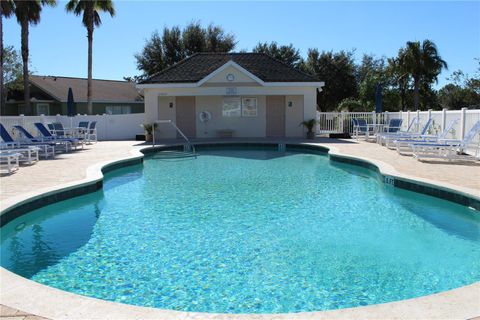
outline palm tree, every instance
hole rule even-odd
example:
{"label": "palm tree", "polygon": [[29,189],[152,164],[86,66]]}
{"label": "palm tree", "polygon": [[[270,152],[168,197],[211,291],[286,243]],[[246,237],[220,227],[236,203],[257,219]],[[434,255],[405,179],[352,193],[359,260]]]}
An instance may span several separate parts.
{"label": "palm tree", "polygon": [[407,92],[410,80],[410,74],[406,68],[405,61],[406,52],[405,48],[400,48],[397,57],[388,59],[388,63],[389,65],[387,69],[388,76],[393,78],[399,89],[400,102],[401,110],[406,111],[407,109]]}
{"label": "palm tree", "polygon": [[22,0],[13,0],[15,7],[15,13],[17,20],[21,27],[21,48],[23,64],[23,78],[24,92],[25,114],[32,114],[32,111],[30,107],[30,99],[29,76],[28,66],[29,60],[29,46],[28,42],[29,32],[29,24],[35,25],[39,23],[42,7],[46,5],[55,6],[56,4],[56,0],[30,0],[26,1]]}
{"label": "palm tree", "polygon": [[437,80],[438,76],[444,68],[448,68],[447,63],[442,59],[438,53],[438,50],[435,44],[429,40],[424,40],[422,44],[418,41],[414,42],[407,42],[404,59],[404,66],[413,79],[414,93],[414,106],[417,110],[419,106],[419,93],[421,85],[428,85]]}
{"label": "palm tree", "polygon": [[3,34],[3,17],[9,18],[13,14],[14,10],[14,5],[13,0],[2,0],[0,3],[0,102],[1,110],[3,110],[4,103],[5,99],[4,94],[5,94],[4,85],[3,71],[4,59]]}
{"label": "palm tree", "polygon": [[87,96],[88,113],[93,114],[92,97],[92,54],[93,32],[95,27],[99,27],[102,23],[99,12],[108,12],[112,17],[116,14],[112,0],[70,0],[66,6],[66,10],[73,13],[78,16],[83,13],[82,22],[87,29],[88,47],[88,73]]}

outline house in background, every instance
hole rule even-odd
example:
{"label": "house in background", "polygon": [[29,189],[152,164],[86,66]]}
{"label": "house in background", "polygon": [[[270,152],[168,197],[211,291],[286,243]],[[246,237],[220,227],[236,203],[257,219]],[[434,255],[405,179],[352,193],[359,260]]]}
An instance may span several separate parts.
{"label": "house in background", "polygon": [[[58,114],[67,115],[67,100],[69,87],[72,87],[77,113],[87,114],[87,79],[81,78],[31,75],[29,78],[30,84],[30,99],[33,115],[54,115]],[[143,98],[135,87],[135,83],[123,81],[93,79],[93,114],[111,114],[144,113],[144,107]],[[5,110],[1,110],[1,115],[14,115],[25,114],[24,104],[23,91],[10,92],[5,106]]]}
{"label": "house in background", "polygon": [[[150,123],[157,120],[172,120],[190,138],[209,138],[223,136],[227,134],[234,137],[301,137],[306,133],[300,122],[316,117],[317,104],[316,106],[317,91],[321,91],[324,83],[265,54],[259,53],[198,53],[155,75],[137,86],[143,93],[145,100],[145,121]],[[177,134],[174,129],[162,124],[158,129],[159,135],[164,138],[176,138]]]}

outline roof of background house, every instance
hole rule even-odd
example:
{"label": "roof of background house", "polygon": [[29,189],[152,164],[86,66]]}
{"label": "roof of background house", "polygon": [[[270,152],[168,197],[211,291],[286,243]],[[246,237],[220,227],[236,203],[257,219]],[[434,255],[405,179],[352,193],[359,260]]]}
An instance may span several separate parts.
{"label": "roof of background house", "polygon": [[223,65],[231,60],[250,72],[265,82],[316,82],[320,80],[310,75],[295,69],[272,57],[263,53],[197,53],[162,71],[151,77],[143,82],[144,84],[151,83],[194,83],[199,81]]}
{"label": "roof of background house", "polygon": [[[63,102],[67,102],[68,90],[71,86],[73,93],[75,102],[82,102],[87,101],[87,79],[83,78],[79,78],[54,76],[45,76],[31,75],[29,78],[31,83],[43,91],[50,95],[55,99]],[[142,97],[135,87],[135,83],[125,81],[92,79],[93,94],[92,98],[93,102],[101,102],[142,101]]]}

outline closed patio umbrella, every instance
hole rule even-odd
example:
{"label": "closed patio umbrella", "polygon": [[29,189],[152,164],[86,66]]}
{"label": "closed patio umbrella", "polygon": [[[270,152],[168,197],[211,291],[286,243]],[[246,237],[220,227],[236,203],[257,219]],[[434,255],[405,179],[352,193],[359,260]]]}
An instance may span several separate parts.
{"label": "closed patio umbrella", "polygon": [[74,127],[73,126],[73,118],[76,114],[76,108],[73,95],[73,91],[71,87],[70,86],[68,90],[67,105],[67,114],[69,118],[70,116],[70,128]]}
{"label": "closed patio umbrella", "polygon": [[376,87],[375,98],[375,112],[377,113],[381,113],[382,111],[382,86],[379,82]]}

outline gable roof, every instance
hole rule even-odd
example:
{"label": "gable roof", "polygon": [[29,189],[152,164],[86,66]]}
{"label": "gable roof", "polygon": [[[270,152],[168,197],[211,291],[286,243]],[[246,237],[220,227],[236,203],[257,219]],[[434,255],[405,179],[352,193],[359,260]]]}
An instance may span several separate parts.
{"label": "gable roof", "polygon": [[200,81],[225,64],[232,61],[263,81],[264,82],[317,82],[319,80],[312,76],[302,72],[287,65],[280,61],[275,59],[268,55],[263,53],[197,53],[162,71],[141,83],[144,84],[167,83],[195,83]]}
{"label": "gable roof", "polygon": [[[71,87],[73,92],[75,102],[83,102],[87,100],[87,79],[82,78],[31,75],[29,78],[31,84],[37,87],[51,96],[56,100],[63,102],[67,101],[69,87]],[[123,102],[142,101],[142,98],[135,86],[135,83],[124,81],[92,79],[93,93],[92,101],[96,102]]]}

